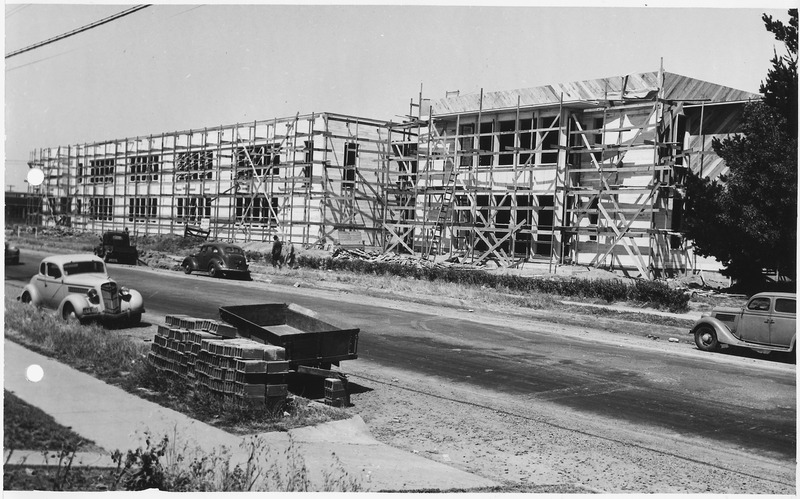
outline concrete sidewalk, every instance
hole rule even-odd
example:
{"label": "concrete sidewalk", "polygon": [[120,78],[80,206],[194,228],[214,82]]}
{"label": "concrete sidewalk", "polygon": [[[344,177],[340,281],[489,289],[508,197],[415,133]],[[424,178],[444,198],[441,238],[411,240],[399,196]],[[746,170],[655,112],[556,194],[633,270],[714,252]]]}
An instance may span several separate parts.
{"label": "concrete sidewalk", "polygon": [[[149,432],[155,444],[165,435],[184,455],[218,453],[227,448],[231,456],[231,465],[247,462],[248,454],[242,444],[252,440],[254,436],[244,437],[231,434],[135,396],[6,339],[5,343],[4,387],[22,400],[43,410],[58,422],[110,452],[133,450],[145,446],[145,435]],[[343,471],[368,491],[439,489],[466,489],[495,486],[495,482],[383,444],[374,439],[362,419],[356,416],[351,419],[283,432],[270,432],[255,436],[267,446],[270,456],[278,456],[274,462],[284,465],[292,453],[302,457],[316,491],[324,491],[325,473]],[[12,464],[25,457],[28,465],[44,460],[41,453],[21,452],[12,456]],[[30,365],[40,365],[45,375],[40,382],[28,381],[26,371]],[[99,458],[105,463],[105,458],[87,454],[82,456],[85,466]]]}

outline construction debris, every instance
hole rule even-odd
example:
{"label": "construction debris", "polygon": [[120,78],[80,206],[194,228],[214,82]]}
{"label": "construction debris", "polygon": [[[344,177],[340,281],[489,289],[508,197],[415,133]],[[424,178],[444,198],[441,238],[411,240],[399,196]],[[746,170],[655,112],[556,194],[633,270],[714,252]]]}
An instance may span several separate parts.
{"label": "construction debris", "polygon": [[468,270],[483,269],[484,265],[479,265],[461,264],[458,257],[448,258],[447,260],[437,261],[423,259],[419,256],[404,254],[400,254],[380,253],[358,249],[337,247],[331,255],[331,258],[339,260],[360,260],[378,263],[390,263],[419,268],[454,268]]}

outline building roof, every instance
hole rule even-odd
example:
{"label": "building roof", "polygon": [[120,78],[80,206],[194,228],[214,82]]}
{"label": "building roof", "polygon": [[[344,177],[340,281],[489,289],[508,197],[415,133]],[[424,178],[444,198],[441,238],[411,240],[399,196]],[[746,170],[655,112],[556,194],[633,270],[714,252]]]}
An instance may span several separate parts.
{"label": "building roof", "polygon": [[[561,102],[571,104],[584,102],[591,103],[610,100],[617,101],[636,99],[652,100],[658,95],[659,83],[659,72],[647,72],[612,77],[504,91],[484,92],[482,104],[480,94],[469,94],[431,101],[431,109],[434,115],[441,115],[474,112],[480,109],[486,111],[517,108],[518,102],[521,107],[557,105]],[[663,98],[668,100],[718,102],[731,102],[761,99],[760,95],[672,73],[664,72]]]}

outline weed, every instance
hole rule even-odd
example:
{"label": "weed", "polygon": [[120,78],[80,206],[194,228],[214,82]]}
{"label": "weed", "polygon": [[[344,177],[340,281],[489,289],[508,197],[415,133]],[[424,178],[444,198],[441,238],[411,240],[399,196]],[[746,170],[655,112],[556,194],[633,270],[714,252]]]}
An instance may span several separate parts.
{"label": "weed", "polygon": [[290,438],[287,447],[277,455],[262,438],[254,437],[243,439],[240,445],[241,452],[235,456],[226,446],[209,453],[202,453],[197,449],[192,450],[178,443],[178,435],[175,431],[171,439],[165,436],[156,443],[151,434],[145,432],[145,446],[123,454],[117,450],[112,457],[117,466],[115,486],[127,490],[142,490],[150,488],[175,492],[197,492],[201,491],[236,492],[268,491],[301,492],[319,491],[334,492],[361,491],[362,487],[358,480],[352,477],[346,472],[337,456],[332,453],[330,469],[321,472],[322,483],[315,483],[307,466],[294,441]]}
{"label": "weed", "polygon": [[135,360],[139,359],[148,347],[118,335],[109,334],[98,324],[83,325],[76,321],[63,321],[51,312],[20,303],[5,297],[5,326],[7,334],[20,343],[31,346],[75,367],[107,376],[119,376],[122,371],[130,371]]}

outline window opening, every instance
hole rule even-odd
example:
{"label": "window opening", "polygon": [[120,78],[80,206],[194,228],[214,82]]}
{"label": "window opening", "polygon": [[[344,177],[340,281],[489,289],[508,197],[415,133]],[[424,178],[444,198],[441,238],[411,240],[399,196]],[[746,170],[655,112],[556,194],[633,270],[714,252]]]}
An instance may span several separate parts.
{"label": "window opening", "polygon": [[775,309],[776,312],[796,314],[796,300],[780,298],[776,298]]}
{"label": "window opening", "polygon": [[129,179],[133,182],[138,182],[158,180],[159,162],[159,155],[142,155],[128,158],[129,168],[131,174]]}
{"label": "window opening", "polygon": [[514,164],[514,153],[516,124],[514,120],[510,120],[506,121],[499,121],[499,128],[500,134],[498,137],[499,147],[498,164],[506,166]]}
{"label": "window opening", "polygon": [[349,142],[345,144],[343,169],[342,176],[343,184],[347,187],[353,187],[356,180],[356,167],[359,145],[360,144]]}
{"label": "window opening", "polygon": [[176,180],[188,180],[209,179],[213,179],[213,151],[197,151],[195,152],[186,152],[178,153],[176,157]]}
{"label": "window opening", "polygon": [[480,151],[479,162],[479,166],[490,166],[493,164],[494,144],[494,138],[492,134],[494,129],[494,122],[489,122],[487,123],[481,123],[480,128],[479,147]]}
{"label": "window opening", "polygon": [[[278,221],[272,214],[273,212],[277,215],[279,209],[278,198],[274,197],[268,198],[263,195],[259,195],[252,198],[248,196],[240,196],[236,198],[235,205],[236,218],[246,223],[257,223],[266,224]],[[272,211],[270,209],[271,205]]]}
{"label": "window opening", "polygon": [[[533,119],[522,119],[520,122],[520,131],[519,133],[520,149],[527,150],[533,149],[533,136],[534,132],[532,131],[533,125]],[[528,152],[519,154],[519,165],[527,165],[531,160],[533,153]]]}
{"label": "window opening", "polygon": [[[558,134],[557,130],[551,130],[544,133],[541,140],[541,145],[540,149],[543,151],[541,155],[541,164],[551,164],[557,162],[558,153],[555,149],[558,144]],[[545,117],[540,119],[541,128],[550,127],[554,120],[553,116]]]}
{"label": "window opening", "polygon": [[[590,227],[597,229],[598,227],[599,216],[598,209],[599,205],[598,198],[594,197],[590,203],[588,209],[588,215],[589,223]],[[597,241],[597,233],[594,233],[589,236],[589,241]]]}
{"label": "window opening", "polygon": [[154,220],[157,215],[158,202],[157,198],[131,198],[129,204],[129,214],[128,221],[145,221]]}
{"label": "window opening", "polygon": [[111,221],[112,217],[112,198],[108,197],[101,197],[97,198],[89,198],[89,220]]}
{"label": "window opening", "polygon": [[459,148],[461,155],[459,163],[459,166],[464,166],[469,167],[473,166],[474,133],[475,128],[473,124],[465,124],[460,126]]}
{"label": "window opening", "polygon": [[110,158],[106,159],[89,160],[89,183],[114,183],[115,162],[115,158]]}
{"label": "window opening", "polygon": [[552,242],[552,233],[554,222],[554,196],[550,195],[539,195],[537,198],[539,209],[538,214],[537,229],[536,254],[548,256],[551,254]]}
{"label": "window opening", "polygon": [[755,298],[749,302],[747,307],[749,310],[762,311],[768,311],[770,306],[770,298]]}

